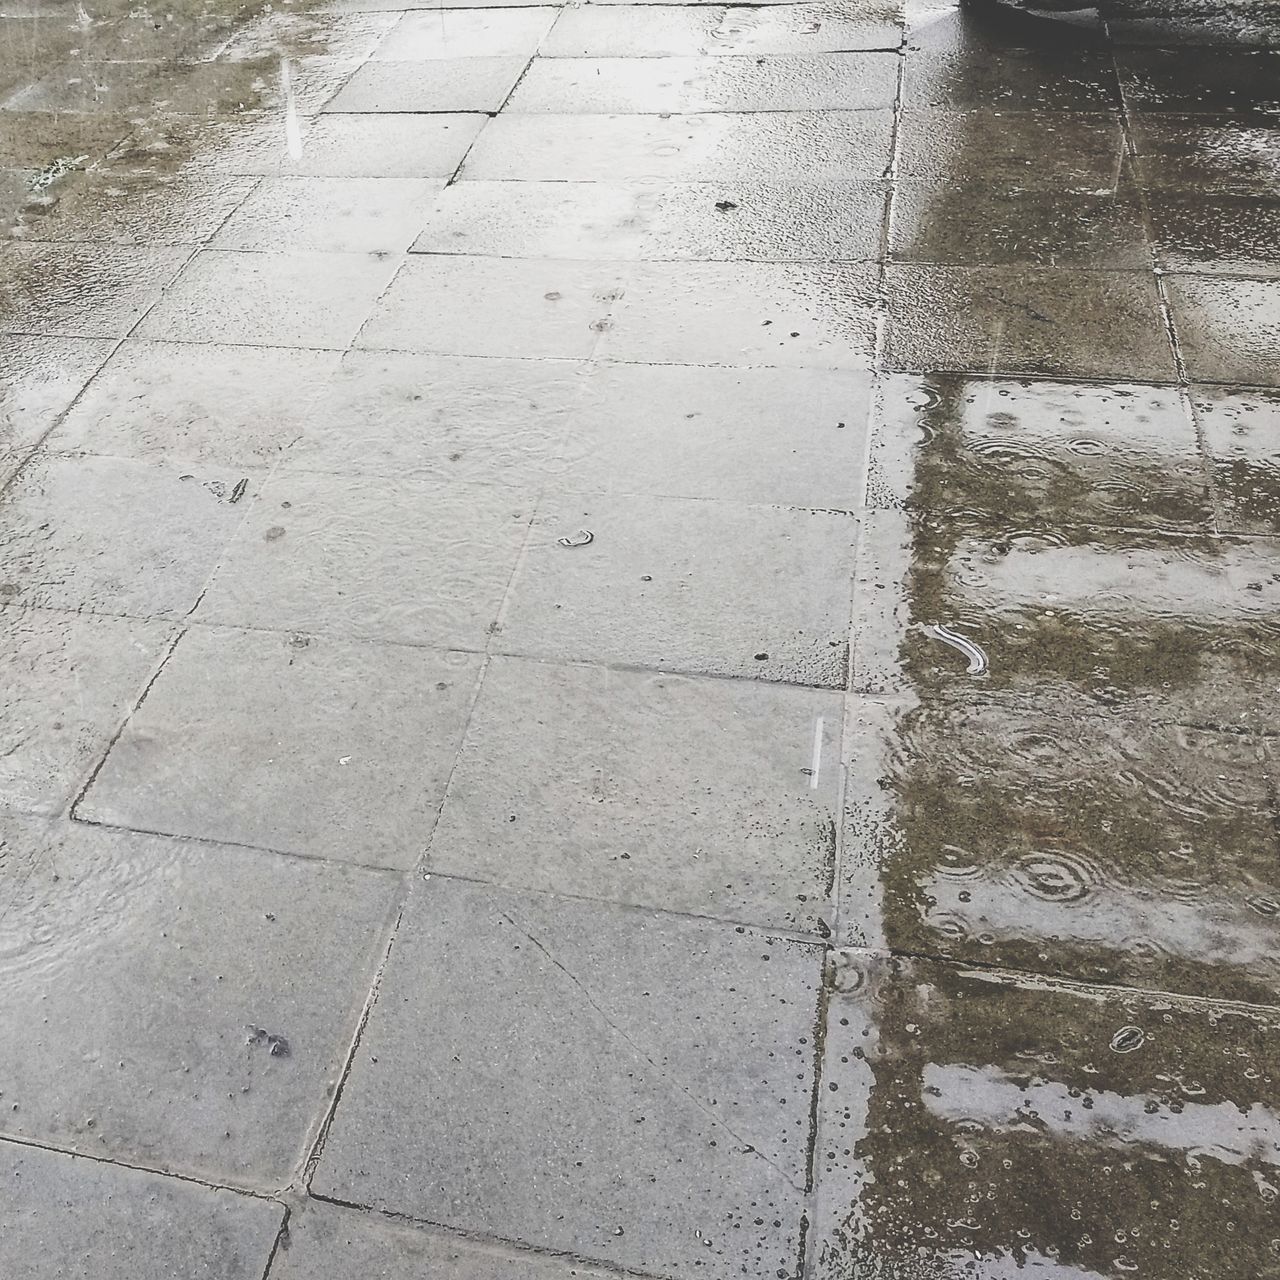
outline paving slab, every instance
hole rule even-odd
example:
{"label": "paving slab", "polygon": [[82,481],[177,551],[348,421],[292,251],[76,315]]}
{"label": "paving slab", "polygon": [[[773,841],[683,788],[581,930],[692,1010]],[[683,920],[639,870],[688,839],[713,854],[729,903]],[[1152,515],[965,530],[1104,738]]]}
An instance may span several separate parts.
{"label": "paving slab", "polygon": [[479,665],[476,657],[395,646],[363,645],[308,636],[199,627],[186,633],[102,764],[76,814],[81,818],[116,826],[224,841],[370,866],[406,868],[417,862],[434,822],[470,706]]}
{"label": "paving slab", "polygon": [[549,496],[543,503],[495,642],[496,651],[528,656],[637,665],[671,671],[751,678],[827,687],[843,687],[849,602],[848,578],[855,542],[854,519],[842,513],[614,494]]}
{"label": "paving slab", "polygon": [[427,69],[418,62],[368,62],[355,73],[325,107],[326,112],[363,113],[499,112],[527,64],[527,57],[494,57],[441,58],[433,60]]}
{"label": "paving slab", "polygon": [[1265,195],[1273,194],[1280,179],[1280,125],[1263,119],[1244,121],[1221,113],[1189,116],[1155,113],[1135,113],[1132,122],[1136,169],[1147,186],[1164,190],[1242,191]]}
{"label": "paving slab", "polygon": [[1176,274],[1165,277],[1176,333],[1190,377],[1199,381],[1280,386],[1280,366],[1273,356],[1280,336],[1280,306],[1273,281]]}
{"label": "paving slab", "polygon": [[210,1280],[260,1280],[283,1216],[283,1209],[270,1201],[23,1145],[0,1143],[0,1173],[11,1210],[0,1253],[5,1273],[37,1280],[156,1280],[175,1275],[199,1275]]}
{"label": "paving slab", "polygon": [[19,451],[34,447],[56,422],[113,350],[115,344],[109,339],[56,338],[8,335],[5,340],[0,358],[0,450]]}
{"label": "paving slab", "polygon": [[1122,52],[1117,61],[1126,99],[1136,111],[1187,114],[1241,113],[1245,115],[1274,115],[1277,106],[1276,86],[1280,81],[1280,50],[1225,49],[1135,49]]}
{"label": "paving slab", "polygon": [[1280,535],[1280,392],[1205,386],[1193,389],[1193,407],[1210,465],[1219,528],[1231,532]]}
{"label": "paving slab", "polygon": [[1187,196],[1162,192],[1149,197],[1152,225],[1159,260],[1166,271],[1243,276],[1257,278],[1280,278],[1280,199],[1220,193]]}
{"label": "paving slab", "polygon": [[484,57],[508,57],[531,58],[561,11],[553,6],[457,10],[441,9],[435,12],[409,12],[399,19],[372,55],[374,61],[407,62]]}
{"label": "paving slab", "polygon": [[4,887],[6,944],[0,979],[0,1018],[24,1034],[6,1037],[0,1055],[5,1082],[0,1135],[265,1191],[288,1183],[336,1086],[372,975],[382,953],[395,878],[356,869],[76,824],[5,820],[6,861],[17,872]]}
{"label": "paving slab", "polygon": [[729,1277],[746,1265],[753,1273],[793,1272],[798,1261],[821,956],[820,949],[729,927],[432,879],[416,892],[324,1148],[313,1186],[317,1194],[655,1274]]}
{"label": "paving slab", "polygon": [[904,107],[978,108],[1007,111],[1089,112],[1106,111],[1120,105],[1113,63],[1107,53],[1074,50],[1067,67],[1058,59],[1046,59],[1041,51],[1032,52],[999,47],[984,50],[978,58],[970,48],[952,49],[927,46],[916,50],[907,60],[903,89]]}

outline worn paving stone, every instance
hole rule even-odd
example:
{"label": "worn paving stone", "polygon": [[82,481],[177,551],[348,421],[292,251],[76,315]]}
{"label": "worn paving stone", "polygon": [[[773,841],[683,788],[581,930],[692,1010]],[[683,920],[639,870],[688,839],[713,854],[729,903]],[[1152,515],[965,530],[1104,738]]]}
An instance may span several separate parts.
{"label": "worn paving stone", "polygon": [[583,359],[592,355],[629,273],[611,263],[574,264],[550,261],[501,261],[473,256],[416,256],[406,262],[361,331],[355,345],[360,348],[406,350],[458,355]]}
{"label": "worn paving stone", "polygon": [[328,1196],[657,1274],[678,1276],[792,1273],[798,1261],[821,953],[817,948],[728,927],[433,879],[417,888],[321,1159],[313,1189]]}
{"label": "worn paving stone", "polygon": [[736,112],[883,109],[893,106],[897,85],[897,56],[885,53],[848,53],[764,58],[729,56],[706,58],[536,58],[512,94],[507,110],[513,113],[635,113]]}
{"label": "worn paving stone", "polygon": [[0,699],[0,807],[7,811],[50,814],[59,812],[72,800],[143,691],[147,680],[161,661],[170,632],[162,623],[10,608],[0,609],[0,652],[12,677]]}
{"label": "worn paving stone", "polygon": [[1176,274],[1165,277],[1178,340],[1191,378],[1202,381],[1280,386],[1280,365],[1274,356],[1280,345],[1280,304],[1273,281]]}
{"label": "worn paving stone", "polygon": [[[546,658],[595,661],[840,688],[844,682],[849,599],[849,570],[854,547],[854,521],[844,514],[704,501],[616,495],[569,495],[544,501],[495,644],[499,652]],[[582,529],[595,535],[591,545],[564,547],[558,538],[578,539]]]}
{"label": "worn paving stone", "polygon": [[371,872],[91,826],[10,819],[4,825],[6,852],[16,874],[4,885],[6,948],[0,975],[0,1020],[24,1033],[5,1037],[0,1056],[6,1087],[0,1134],[203,1178],[269,1190],[288,1182],[336,1085],[382,947],[396,879]]}
{"label": "worn paving stone", "polygon": [[493,624],[533,515],[519,494],[417,477],[360,476],[296,472],[273,476],[250,509],[203,596],[197,616],[205,622],[452,648],[481,649]]}
{"label": "worn paving stone", "polygon": [[904,107],[966,107],[1008,111],[1085,112],[1106,111],[1120,105],[1111,59],[1103,53],[1075,52],[1068,62],[1055,55],[1012,49],[993,49],[976,58],[970,49],[925,48],[914,50],[907,59],[903,93]]}
{"label": "worn paving stone", "polygon": [[877,272],[874,264],[706,263],[653,263],[637,265],[629,274],[625,291],[611,318],[599,353],[607,359],[645,363],[745,365],[825,369],[870,369],[874,357],[877,304]]}
{"label": "worn paving stone", "polygon": [[768,685],[536,663],[499,657],[489,669],[429,855],[429,869],[458,877],[816,933],[828,932],[828,899],[834,868],[842,702],[840,695]]}
{"label": "worn paving stone", "polygon": [[428,69],[414,62],[369,62],[362,66],[326,105],[325,112],[379,113],[498,112],[525,68],[526,57],[436,58]]}
{"label": "worn paving stone", "polygon": [[886,195],[884,183],[865,180],[826,184],[696,183],[632,184],[462,181],[442,191],[413,250],[418,252],[608,260],[662,259],[792,261],[869,260],[879,254]]}
{"label": "worn paving stone", "polygon": [[538,52],[543,57],[615,58],[727,55],[791,55],[896,48],[902,36],[901,18],[894,5],[855,5],[803,2],[765,7],[730,6],[726,8],[696,5],[629,5],[565,8]]}
{"label": "worn paving stone", "polygon": [[201,343],[233,341],[252,344],[325,348],[346,348],[393,275],[399,260],[387,255],[304,252],[250,253],[204,250],[192,260],[138,329],[135,336]]}
{"label": "worn paving stone", "polygon": [[0,1175],[10,1210],[0,1249],[0,1263],[6,1274],[22,1275],[32,1280],[154,1280],[173,1275],[199,1275],[210,1280],[259,1280],[270,1253],[283,1215],[282,1207],[265,1200],[28,1146],[0,1142]]}
{"label": "worn paving stone", "polygon": [[338,374],[307,406],[294,441],[281,461],[284,470],[396,476],[418,475],[505,486],[535,494],[547,481],[565,471],[558,459],[561,440],[571,421],[581,417],[572,410],[581,396],[588,366],[576,361],[543,361],[352,351],[344,357]]}
{"label": "worn paving stone", "polygon": [[0,539],[6,547],[3,588],[4,602],[138,617],[183,615],[193,607],[220,553],[244,515],[238,495],[256,490],[259,476],[209,465],[190,472],[173,463],[151,465],[126,458],[40,456],[32,460],[6,489],[0,508]]}
{"label": "worn paving stone", "polygon": [[59,338],[7,335],[0,351],[0,450],[16,452],[34,447],[55,423],[111,353],[115,344],[109,339]]}
{"label": "worn paving stone", "polygon": [[1149,202],[1157,255],[1165,271],[1280,278],[1280,200],[1239,195],[1187,195],[1162,193],[1153,195]]}
{"label": "worn paving stone", "polygon": [[414,864],[425,846],[463,730],[478,668],[478,658],[396,646],[375,646],[308,636],[202,628],[187,632],[114,746],[77,811],[77,817],[112,825],[217,840],[373,866],[405,868]]}
{"label": "worn paving stone", "polygon": [[332,375],[339,361],[337,353],[239,345],[203,345],[195,359],[189,344],[126,339],[98,373],[46,443],[49,451],[80,452],[140,459],[259,468],[271,464],[310,421],[310,403]]}
{"label": "worn paving stone", "polygon": [[475,179],[579,181],[677,180],[706,182],[783,181],[812,182],[884,176],[889,164],[893,129],[893,112],[885,111],[707,114],[680,116],[500,115],[487,126],[463,165],[463,177]]}
{"label": "worn paving stone", "polygon": [[1207,387],[1193,389],[1193,405],[1208,457],[1217,507],[1219,528],[1227,532],[1280,534],[1280,392]]}
{"label": "worn paving stone", "polygon": [[1175,376],[1172,353],[1161,317],[1154,279],[1148,273],[1019,267],[959,267],[892,263],[885,272],[890,314],[887,358],[891,369],[946,370],[1171,382]]}
{"label": "worn paving stone", "polygon": [[163,288],[179,273],[191,250],[184,248],[119,247],[90,244],[53,244],[17,243],[8,245],[0,257],[0,327],[9,332],[91,338],[117,338],[125,336],[156,302]]}
{"label": "worn paving stone", "polygon": [[[1241,191],[1265,196],[1274,194],[1280,181],[1280,122],[1246,121],[1222,114],[1189,116],[1154,113],[1134,113],[1132,124],[1136,169],[1144,183],[1153,188],[1213,192]],[[1165,197],[1153,195],[1153,206]]]}
{"label": "worn paving stone", "polygon": [[1175,49],[1128,50],[1121,53],[1117,61],[1126,99],[1135,111],[1186,114],[1252,113],[1275,116],[1280,107],[1276,86],[1280,83],[1280,50],[1213,50],[1203,49]]}
{"label": "worn paving stone", "polygon": [[400,253],[408,249],[421,228],[434,197],[444,186],[444,179],[350,178],[345,179],[282,177],[265,179],[217,233],[213,241],[214,248],[253,251],[316,251],[336,253]]}
{"label": "worn paving stone", "polygon": [[1271,1194],[1276,1151],[1275,1013],[1158,995],[1040,984],[1028,979],[904,960],[885,962],[849,954],[838,959],[828,1022],[817,1163],[816,1277],[891,1280],[920,1275],[1002,1280],[1021,1274],[1218,1276],[1275,1274]]}
{"label": "worn paving stone", "polygon": [[313,1280],[321,1274],[329,1280],[435,1280],[444,1273],[462,1280],[569,1280],[581,1276],[591,1280],[604,1280],[615,1273],[597,1270],[570,1259],[497,1248],[439,1232],[434,1232],[372,1214],[360,1213],[314,1201],[290,1215],[290,1248],[279,1252],[271,1272],[271,1280]]}
{"label": "worn paving stone", "polygon": [[532,57],[560,11],[551,7],[502,8],[406,13],[380,43],[372,56],[374,61],[407,62],[484,57]]}
{"label": "worn paving stone", "polygon": [[578,492],[649,494],[671,497],[725,499],[816,508],[855,510],[861,502],[871,381],[865,372],[595,364],[580,399],[570,411],[562,453],[561,481]]}

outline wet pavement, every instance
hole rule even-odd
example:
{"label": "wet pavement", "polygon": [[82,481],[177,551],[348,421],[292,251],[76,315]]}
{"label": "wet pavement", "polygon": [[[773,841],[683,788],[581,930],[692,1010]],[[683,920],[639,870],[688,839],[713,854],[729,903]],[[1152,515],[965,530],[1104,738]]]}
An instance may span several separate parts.
{"label": "wet pavement", "polygon": [[404,0],[137,6],[16,0],[0,12],[0,638],[7,675],[0,704],[0,1274],[46,1278],[681,1280],[1277,1280],[1280,1269],[1280,61],[1280,18],[1268,6],[1127,0],[1053,21],[883,0],[750,5],[411,5]]}

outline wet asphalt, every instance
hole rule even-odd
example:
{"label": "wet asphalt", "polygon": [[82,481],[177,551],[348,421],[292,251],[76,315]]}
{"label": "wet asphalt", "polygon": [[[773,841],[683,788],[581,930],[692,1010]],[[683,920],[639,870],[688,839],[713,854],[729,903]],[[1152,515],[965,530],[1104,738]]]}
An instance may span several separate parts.
{"label": "wet asphalt", "polygon": [[1280,293],[1280,11],[1135,0],[1055,20],[871,0],[846,3],[404,7],[405,0],[164,6],[13,0],[0,14],[0,931],[0,1275],[65,1280],[557,1280],[625,1274],[664,1280],[1273,1280],[1280,1275]]}

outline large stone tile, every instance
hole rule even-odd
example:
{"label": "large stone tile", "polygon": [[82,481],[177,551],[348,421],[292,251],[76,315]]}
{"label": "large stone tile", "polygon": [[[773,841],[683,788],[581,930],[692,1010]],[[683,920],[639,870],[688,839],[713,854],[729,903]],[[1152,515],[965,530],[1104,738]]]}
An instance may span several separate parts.
{"label": "large stone tile", "polygon": [[240,498],[256,489],[258,476],[209,465],[191,473],[172,463],[153,465],[122,458],[42,456],[33,459],[6,489],[0,507],[0,540],[7,547],[0,596],[5,602],[111,614],[180,616],[190,610],[244,513]]}
{"label": "large stone tile", "polygon": [[1280,1029],[1275,1013],[1171,997],[1045,984],[978,970],[961,971],[917,961],[882,962],[849,955],[838,961],[828,1021],[817,1163],[817,1220],[811,1232],[818,1280],[905,1280],[916,1277],[1009,1280],[1016,1276],[1090,1277],[1137,1275],[1203,1277],[1276,1275],[1273,1183],[1279,1155],[1275,1058]]}
{"label": "large stone tile", "polygon": [[113,825],[223,841],[374,866],[410,867],[424,850],[466,722],[479,662],[472,656],[259,632],[196,628],[186,634],[114,746],[77,811],[79,817]]}
{"label": "large stone tile", "polygon": [[[495,644],[503,652],[556,659],[588,660],[833,687],[843,687],[855,523],[850,516],[826,512],[651,497],[570,495],[546,500]],[[564,546],[558,540],[580,541],[584,531],[594,535],[590,545]]]}
{"label": "large stone tile", "polygon": [[866,370],[871,367],[876,345],[877,270],[874,264],[708,263],[653,263],[640,264],[629,273],[625,291],[611,318],[600,353],[608,359],[630,362]]}
{"label": "large stone tile", "polygon": [[5,337],[0,355],[0,451],[19,451],[36,445],[80,392],[93,374],[114,350],[112,340],[13,336]]}
{"label": "large stone tile", "polygon": [[118,348],[46,443],[49,450],[154,460],[185,460],[198,464],[259,467],[271,464],[310,420],[310,403],[332,376],[339,359],[337,353],[242,345],[204,345],[195,353],[189,344],[129,339]]}
{"label": "large stone tile", "polygon": [[466,57],[435,59],[428,68],[420,62],[368,62],[355,73],[325,107],[326,112],[365,113],[499,112],[526,65],[527,57]]}
{"label": "large stone tile", "polygon": [[849,53],[773,57],[535,58],[512,95],[507,110],[513,113],[641,113],[798,111],[884,109],[893,107],[897,86],[897,55],[888,53]]}
{"label": "large stone tile", "polygon": [[207,622],[392,641],[443,648],[483,648],[526,535],[532,512],[514,493],[419,478],[294,472],[274,476],[245,519],[202,600],[198,616]]}
{"label": "large stone tile", "polygon": [[349,344],[394,273],[398,260],[388,255],[308,252],[250,253],[208,250],[198,253],[137,330],[135,336],[191,342],[226,342],[320,348],[344,348]]}
{"label": "large stone tile", "polygon": [[465,11],[411,12],[404,14],[379,45],[373,56],[374,60],[406,63],[482,57],[532,57],[560,11],[550,7],[475,9]]}
{"label": "large stone tile", "polygon": [[1191,378],[1202,381],[1280,386],[1280,298],[1274,281],[1194,275],[1169,275],[1166,279],[1177,337]]}
{"label": "large stone tile", "polygon": [[834,870],[842,701],[840,695],[742,681],[696,680],[588,666],[557,666],[497,658],[488,673],[430,853],[429,868],[460,877],[816,933],[827,932],[829,892]]}
{"label": "large stone tile", "polygon": [[1273,195],[1267,197],[1214,193],[1194,189],[1190,193],[1151,192],[1148,199],[1157,254],[1166,271],[1280,278],[1280,200]]}
{"label": "large stone tile", "polygon": [[623,268],[608,263],[581,265],[562,262],[499,260],[468,256],[418,257],[407,261],[358,336],[357,347],[486,356],[585,358],[592,354],[627,276]]}
{"label": "large stone tile", "polygon": [[54,814],[64,808],[74,797],[141,694],[150,674],[159,664],[170,632],[163,624],[12,608],[0,609],[0,660],[10,676],[0,700],[0,809]]}
{"label": "large stone tile", "polygon": [[863,499],[867,421],[871,390],[871,376],[862,372],[604,364],[593,366],[581,398],[570,411],[563,449],[563,481],[575,490],[745,501],[854,511]]}
{"label": "large stone tile", "polygon": [[563,899],[532,897],[431,878],[412,901],[312,1185],[319,1194],[656,1274],[679,1276],[792,1275],[797,1269],[806,1164],[821,950],[748,931]]}
{"label": "large stone tile", "polygon": [[22,1145],[0,1143],[0,1173],[9,1207],[6,1229],[0,1240],[0,1270],[30,1280],[159,1280],[177,1275],[201,1277],[205,1280],[260,1280],[279,1228],[284,1210],[266,1200]]}
{"label": "large stone tile", "polygon": [[1154,280],[1149,273],[1022,267],[959,267],[892,263],[887,270],[889,316],[888,363],[894,369],[960,371],[1162,381],[1174,380],[1173,356],[1161,314]]}
{"label": "large stone tile", "polygon": [[1276,108],[1276,86],[1280,81],[1280,50],[1219,50],[1197,49],[1122,50],[1117,60],[1127,102],[1138,112],[1169,112],[1177,114],[1203,114],[1235,113],[1274,117]]}
{"label": "large stone tile", "polygon": [[581,397],[588,365],[579,362],[422,355],[417,353],[352,351],[344,357],[338,374],[308,406],[296,438],[281,464],[287,470],[397,476],[418,475],[480,483],[499,483],[532,495],[562,469],[556,458],[568,424],[581,418],[573,409]]}
{"label": "large stone tile", "polygon": [[472,179],[585,181],[817,181],[885,177],[891,151],[893,112],[884,111],[709,114],[678,116],[500,115],[488,125],[463,165],[463,176]]}
{"label": "large stone tile", "polygon": [[1104,53],[1071,49],[1066,57],[1061,50],[1050,51],[992,48],[979,50],[928,46],[911,50],[906,61],[903,102],[906,107],[984,108],[1005,111],[1081,112],[1107,111],[1120,103],[1111,58]]}
{"label": "large stone tile", "polygon": [[1193,406],[1208,457],[1220,528],[1224,531],[1263,534],[1280,534],[1280,391],[1245,390],[1228,388],[1204,387],[1193,389]]}
{"label": "large stone tile", "polygon": [[[1149,188],[1188,192],[1219,192],[1236,191],[1267,196],[1274,195],[1280,180],[1280,124],[1263,119],[1247,120],[1221,115],[1184,116],[1159,113],[1134,113],[1132,125],[1137,173]],[[1153,192],[1153,201],[1163,198]]]}
{"label": "large stone tile", "polygon": [[397,884],[394,876],[79,824],[50,826],[13,820],[6,822],[5,951],[0,974],[0,1068],[6,1080],[0,1134],[214,1180],[270,1189],[289,1182],[336,1087],[382,948]]}

